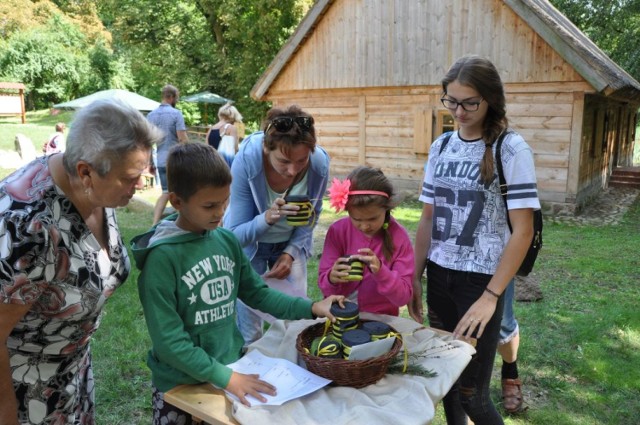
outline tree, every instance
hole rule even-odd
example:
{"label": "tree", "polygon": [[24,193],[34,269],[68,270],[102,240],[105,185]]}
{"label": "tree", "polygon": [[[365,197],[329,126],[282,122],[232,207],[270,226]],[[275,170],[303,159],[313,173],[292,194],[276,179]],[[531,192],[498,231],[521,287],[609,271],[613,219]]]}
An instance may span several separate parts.
{"label": "tree", "polygon": [[132,69],[141,92],[151,97],[157,97],[161,86],[167,83],[173,83],[185,94],[204,90],[208,90],[236,101],[236,105],[248,121],[260,121],[269,105],[251,99],[249,94],[251,89],[286,40],[295,28],[310,4],[310,0],[113,0],[100,3],[99,12],[104,24],[112,31],[115,51],[126,51],[132,61]]}
{"label": "tree", "polygon": [[177,0],[114,0],[100,3],[99,14],[112,33],[115,53],[126,55],[131,64],[131,69],[136,80],[137,92],[152,98],[159,98],[161,87],[168,83],[174,84],[184,94],[198,90],[204,86],[208,75],[214,72],[216,63],[214,55],[213,59],[211,53],[214,42],[207,28],[204,18],[193,1]]}
{"label": "tree", "polygon": [[550,0],[553,5],[557,8],[618,64],[637,80],[640,80],[640,0]]}
{"label": "tree", "polygon": [[4,50],[0,55],[0,69],[2,69],[2,77],[25,83],[29,89],[27,99],[28,108],[42,108],[64,99],[76,92],[82,84],[83,76],[88,74],[89,66],[87,58],[75,54],[73,46],[78,40],[69,32],[69,38],[63,41],[65,37],[61,37],[58,31],[36,29],[26,32],[18,32],[10,37]]}
{"label": "tree", "polygon": [[209,25],[209,29],[215,37],[218,54],[222,57],[224,62],[223,69],[225,81],[229,84],[228,90],[229,96],[237,101],[237,106],[249,120],[257,122],[263,117],[269,105],[263,102],[256,102],[250,98],[250,90],[282,46],[293,32],[312,2],[296,0],[226,0],[222,1],[206,0],[198,0],[198,4]]}
{"label": "tree", "polygon": [[50,1],[6,0],[0,4],[3,19],[0,23],[0,33],[2,37],[0,44],[0,77],[7,80],[24,82],[27,86],[27,105],[28,109],[49,107],[55,103],[106,88],[133,86],[133,79],[125,58],[115,54],[110,47],[111,34],[107,33],[98,17],[92,0],[81,0],[59,1],[59,6]]}

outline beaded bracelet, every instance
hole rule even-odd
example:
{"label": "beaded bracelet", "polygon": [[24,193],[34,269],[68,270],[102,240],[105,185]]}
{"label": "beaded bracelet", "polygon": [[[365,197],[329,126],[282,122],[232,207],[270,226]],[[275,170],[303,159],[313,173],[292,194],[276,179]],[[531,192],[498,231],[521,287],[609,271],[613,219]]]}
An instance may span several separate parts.
{"label": "beaded bracelet", "polygon": [[497,298],[498,298],[501,296],[499,295],[498,294],[487,287],[484,290],[492,295]]}

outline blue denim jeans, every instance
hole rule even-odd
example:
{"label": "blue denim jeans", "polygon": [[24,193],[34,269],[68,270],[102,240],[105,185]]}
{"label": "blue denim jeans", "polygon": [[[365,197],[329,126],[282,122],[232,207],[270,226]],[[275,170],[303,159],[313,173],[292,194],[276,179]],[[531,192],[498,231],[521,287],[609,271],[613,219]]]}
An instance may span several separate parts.
{"label": "blue denim jeans", "polygon": [[512,340],[519,332],[519,324],[515,317],[514,310],[515,280],[513,278],[503,293],[504,305],[504,310],[501,323],[499,340],[498,344],[501,345],[505,344]]}
{"label": "blue denim jeans", "polygon": [[[245,347],[262,337],[263,333],[264,320],[271,322],[274,318],[271,316],[253,309],[248,306],[238,299],[236,303],[237,319],[237,325],[245,341]],[[272,288],[293,296],[307,297],[307,287],[306,258],[294,259],[291,269],[290,275],[286,278],[281,280],[277,279],[266,279],[265,282]],[[259,243],[257,252],[251,260],[252,267],[258,274],[262,275],[272,268],[288,244],[288,242],[283,242],[279,243]]]}
{"label": "blue denim jeans", "polygon": [[[444,398],[443,403],[448,425],[467,425],[467,416],[477,425],[501,425],[505,423],[491,400],[489,388],[499,335],[501,319],[503,314],[503,295],[498,300],[494,314],[486,326],[481,338],[477,341],[476,352],[458,380]],[[439,318],[443,329],[450,332],[454,330],[459,321],[472,304],[480,298],[492,276],[484,274],[451,270],[439,266],[433,262],[427,264],[427,305]]]}
{"label": "blue denim jeans", "polygon": [[167,171],[166,167],[158,167],[157,169],[157,173],[159,177],[162,191],[162,193],[168,193],[168,188]]}

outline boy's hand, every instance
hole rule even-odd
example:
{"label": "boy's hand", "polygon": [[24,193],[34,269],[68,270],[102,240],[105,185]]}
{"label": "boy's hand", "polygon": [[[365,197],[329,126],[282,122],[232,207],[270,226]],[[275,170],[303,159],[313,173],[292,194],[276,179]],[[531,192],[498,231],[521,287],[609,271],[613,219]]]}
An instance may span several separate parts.
{"label": "boy's hand", "polygon": [[250,395],[264,403],[268,400],[260,393],[264,393],[272,396],[276,396],[276,388],[267,382],[259,379],[259,375],[255,374],[244,374],[233,372],[226,388],[226,390],[234,394],[244,406],[252,407],[245,396]]}
{"label": "boy's hand", "polygon": [[341,308],[344,308],[344,303],[345,297],[341,295],[332,295],[320,301],[313,303],[312,308],[312,313],[317,317],[323,317],[330,318],[331,322],[335,322],[335,318],[330,312],[331,305],[337,301]]}

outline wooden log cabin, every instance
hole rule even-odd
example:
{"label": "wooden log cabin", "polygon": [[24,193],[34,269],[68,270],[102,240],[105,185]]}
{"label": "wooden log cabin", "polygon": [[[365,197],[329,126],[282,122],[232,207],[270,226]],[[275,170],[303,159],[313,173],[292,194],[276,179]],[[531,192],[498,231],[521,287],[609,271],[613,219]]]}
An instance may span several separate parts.
{"label": "wooden log cabin", "polygon": [[613,168],[631,165],[640,95],[640,84],[619,67],[565,17],[546,0],[317,0],[293,34],[252,89],[252,97],[279,105],[297,104],[314,115],[320,144],[331,154],[331,175],[341,177],[360,164],[380,167],[403,190],[418,193],[430,144],[442,132],[454,128],[454,123],[439,101],[442,91],[440,82],[449,66],[460,56],[471,53],[487,57],[497,66],[506,87],[509,125],[524,136],[534,150],[540,197],[547,213],[575,213],[594,195],[606,187]]}

